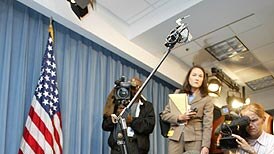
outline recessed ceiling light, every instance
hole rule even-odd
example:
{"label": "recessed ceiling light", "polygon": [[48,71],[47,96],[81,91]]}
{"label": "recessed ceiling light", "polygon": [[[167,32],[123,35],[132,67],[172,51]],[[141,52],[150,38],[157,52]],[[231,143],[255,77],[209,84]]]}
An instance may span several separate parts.
{"label": "recessed ceiling light", "polygon": [[213,45],[206,48],[204,49],[208,52],[218,60],[220,60],[218,61],[224,60],[228,58],[234,57],[234,56],[244,52],[248,51],[248,48],[240,41],[238,37],[234,36],[235,37],[232,37],[223,41],[217,43]]}

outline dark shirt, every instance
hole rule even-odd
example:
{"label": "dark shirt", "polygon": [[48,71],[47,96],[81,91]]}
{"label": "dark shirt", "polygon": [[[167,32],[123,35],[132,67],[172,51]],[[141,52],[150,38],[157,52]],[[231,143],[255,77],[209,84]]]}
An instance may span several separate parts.
{"label": "dark shirt", "polygon": [[[152,133],[155,126],[155,116],[154,109],[152,103],[146,101],[142,101],[143,105],[140,105],[140,110],[139,117],[133,117],[130,127],[134,130],[134,139],[130,138],[127,138],[130,143],[127,144],[131,145],[127,147],[136,147],[136,149],[132,151],[131,150],[131,154],[144,154],[148,153],[150,145],[149,139],[149,135]],[[109,131],[111,132],[108,140],[108,143],[111,148],[112,153],[123,153],[118,150],[122,147],[117,144],[117,129],[119,129],[118,124],[114,124],[111,120],[111,116],[108,116],[104,115],[103,120],[102,127],[104,131]]]}

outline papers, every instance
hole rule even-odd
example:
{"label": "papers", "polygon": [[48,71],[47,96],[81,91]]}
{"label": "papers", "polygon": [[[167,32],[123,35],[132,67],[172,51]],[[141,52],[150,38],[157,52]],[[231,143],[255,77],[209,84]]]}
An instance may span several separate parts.
{"label": "papers", "polygon": [[169,94],[169,97],[171,100],[182,114],[183,114],[190,109],[190,105],[188,105],[188,99],[187,94],[183,93],[179,93],[181,94]]}

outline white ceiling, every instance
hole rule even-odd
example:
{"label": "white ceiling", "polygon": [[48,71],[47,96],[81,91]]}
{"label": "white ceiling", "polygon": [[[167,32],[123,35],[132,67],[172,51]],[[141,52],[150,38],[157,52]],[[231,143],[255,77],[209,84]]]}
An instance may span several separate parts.
{"label": "white ceiling", "polygon": [[[209,73],[211,67],[218,67],[233,80],[238,84],[245,86],[246,92],[253,100],[263,103],[267,109],[273,109],[273,101],[274,86],[262,90],[252,91],[245,83],[249,81],[269,75],[274,75],[274,0],[95,0],[94,10],[89,5],[89,13],[80,20],[76,16],[72,11],[67,1],[44,0],[18,0],[26,5],[35,9],[47,16],[51,16],[60,23],[82,35],[104,46],[114,52],[126,58],[131,57],[131,61],[138,64],[143,63],[142,67],[154,67],[167,49],[164,45],[167,35],[178,25],[174,22],[179,18],[189,15],[191,16],[183,21],[188,24],[189,30],[193,37],[192,41],[185,45],[178,44],[174,47],[166,61],[157,72],[159,72],[178,83],[185,77],[186,70],[193,64],[199,64],[205,67]],[[236,35],[250,51],[223,61],[218,61],[205,50],[206,47],[229,38]]]}
{"label": "white ceiling", "polygon": [[[274,75],[274,0],[180,0],[117,0],[113,1],[107,0],[96,0],[95,9],[100,8],[102,16],[118,31],[134,43],[151,53],[155,55],[160,55],[167,50],[164,44],[166,38],[170,31],[176,27],[176,20],[190,14],[190,17],[185,19],[184,22],[187,23],[193,38],[191,42],[185,45],[180,44],[176,45],[171,54],[190,67],[194,63],[199,64],[210,70],[211,67],[217,67],[223,70],[229,77],[242,86],[246,86],[245,82],[260,78],[267,75]],[[205,50],[205,48],[216,43],[231,37],[236,35],[247,47],[249,51],[245,53],[223,61],[218,61]],[[246,91],[251,91],[248,87]]]}

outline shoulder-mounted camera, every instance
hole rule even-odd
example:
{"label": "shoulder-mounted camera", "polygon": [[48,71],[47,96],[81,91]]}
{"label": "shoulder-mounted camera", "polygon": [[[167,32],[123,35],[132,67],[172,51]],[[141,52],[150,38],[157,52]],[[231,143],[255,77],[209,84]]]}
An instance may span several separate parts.
{"label": "shoulder-mounted camera", "polygon": [[242,138],[246,138],[250,136],[249,135],[247,131],[247,127],[249,126],[250,122],[250,118],[246,116],[241,116],[243,117],[239,117],[233,120],[228,124],[225,123],[221,125],[221,130],[222,138],[220,139],[220,143],[219,147],[223,149],[233,149],[238,148],[238,144],[235,137],[232,136],[232,134],[236,134],[242,137]]}
{"label": "shoulder-mounted camera", "polygon": [[124,76],[123,75],[120,79],[115,81],[114,94],[114,98],[117,100],[130,100],[131,96],[131,85],[130,81],[126,81],[126,77]]}

